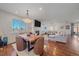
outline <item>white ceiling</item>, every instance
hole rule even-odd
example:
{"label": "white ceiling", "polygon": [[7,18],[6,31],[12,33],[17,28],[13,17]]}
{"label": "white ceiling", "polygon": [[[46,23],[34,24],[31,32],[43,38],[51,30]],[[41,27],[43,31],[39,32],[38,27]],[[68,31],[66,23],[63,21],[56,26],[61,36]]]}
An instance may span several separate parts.
{"label": "white ceiling", "polygon": [[[59,3],[18,3],[20,4],[16,3],[17,4],[12,3],[8,4],[7,3],[5,4],[1,4],[0,2],[0,9],[11,13],[14,14],[15,14],[22,17],[26,17],[26,10],[29,9],[30,9],[29,14],[31,18],[36,19],[43,21],[49,22],[50,23],[57,22],[70,21],[68,22],[72,21],[77,20],[79,19],[79,4],[78,3],[74,4],[75,3],[68,3],[70,4],[66,3],[61,3],[63,4]],[[42,10],[39,9],[42,8]]]}

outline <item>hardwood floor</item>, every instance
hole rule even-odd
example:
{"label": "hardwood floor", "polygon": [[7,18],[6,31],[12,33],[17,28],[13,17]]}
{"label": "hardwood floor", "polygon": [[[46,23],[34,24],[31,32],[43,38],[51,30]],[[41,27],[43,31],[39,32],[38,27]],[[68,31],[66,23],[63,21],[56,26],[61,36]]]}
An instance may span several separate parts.
{"label": "hardwood floor", "polygon": [[12,45],[10,44],[4,47],[0,48],[0,56],[16,56],[17,54]]}
{"label": "hardwood floor", "polygon": [[78,36],[74,36],[69,38],[68,39],[67,43],[63,43],[52,41],[49,40],[48,43],[47,47],[47,51],[43,53],[45,54],[43,55],[52,56],[79,56],[79,37]]}
{"label": "hardwood floor", "polygon": [[[45,50],[43,55],[46,56],[79,56],[79,37],[77,36],[72,36],[74,37],[69,37],[67,43],[64,43],[52,41],[49,40],[47,45],[46,48],[48,50]],[[4,47],[5,48],[0,48],[0,56],[8,56],[17,55],[17,54],[12,45],[11,44]]]}

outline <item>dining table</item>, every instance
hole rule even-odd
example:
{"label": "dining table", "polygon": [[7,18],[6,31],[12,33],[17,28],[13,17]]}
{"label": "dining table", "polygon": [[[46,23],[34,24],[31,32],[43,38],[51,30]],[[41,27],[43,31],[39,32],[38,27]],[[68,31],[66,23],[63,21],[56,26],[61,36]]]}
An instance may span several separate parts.
{"label": "dining table", "polygon": [[26,34],[22,34],[18,36],[22,37],[25,41],[26,41],[28,49],[28,51],[32,50],[34,47],[34,45],[36,41],[36,40],[41,36],[32,34],[29,36]]}

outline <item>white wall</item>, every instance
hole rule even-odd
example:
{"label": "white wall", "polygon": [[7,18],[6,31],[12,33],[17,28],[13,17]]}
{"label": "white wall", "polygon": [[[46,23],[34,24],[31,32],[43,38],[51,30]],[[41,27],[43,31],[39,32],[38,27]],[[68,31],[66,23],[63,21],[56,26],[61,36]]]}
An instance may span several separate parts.
{"label": "white wall", "polygon": [[[12,19],[15,19],[13,18],[17,19],[21,19],[21,18],[6,12],[0,11],[0,32],[3,32],[3,35],[1,36],[5,36],[5,35],[9,37],[9,43],[15,42],[15,36],[14,38],[15,35],[13,33],[13,29],[12,31],[11,25]],[[34,28],[34,30],[38,30],[39,29],[39,31],[43,32],[43,31],[49,31],[51,26],[53,27],[53,31],[63,31],[59,28],[63,25],[64,27],[66,23],[55,23],[49,24],[51,23],[44,23],[43,25],[43,21],[41,27],[42,28]],[[70,32],[70,28],[69,30],[62,30],[68,34],[70,34],[71,30]],[[47,27],[47,29],[45,30],[45,27]],[[68,22],[68,24],[69,24],[69,23]]]}
{"label": "white wall", "polygon": [[2,32],[2,36],[6,36],[4,35],[8,36],[9,40],[8,39],[8,43],[12,43],[15,42],[15,35],[13,33],[13,29],[12,31],[11,25],[12,19],[15,19],[13,18],[17,19],[21,19],[22,18],[18,17],[6,12],[0,11],[0,31]]}
{"label": "white wall", "polygon": [[[44,27],[47,27],[46,31],[55,31],[60,32],[61,31],[66,34],[70,35],[71,33],[71,27],[70,23],[66,22],[55,22],[51,24],[48,22],[47,24],[47,22],[42,25],[43,28],[41,29],[45,30]],[[70,29],[66,29],[66,25],[69,25],[70,27]],[[60,28],[63,27],[63,29]]]}

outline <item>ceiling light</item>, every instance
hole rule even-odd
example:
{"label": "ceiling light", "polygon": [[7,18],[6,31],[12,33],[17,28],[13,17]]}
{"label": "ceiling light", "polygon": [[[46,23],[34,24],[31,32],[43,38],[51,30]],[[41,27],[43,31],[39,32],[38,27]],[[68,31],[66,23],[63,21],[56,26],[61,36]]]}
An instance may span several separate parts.
{"label": "ceiling light", "polygon": [[23,20],[25,23],[32,23],[32,20],[29,18],[27,18]]}
{"label": "ceiling light", "polygon": [[28,23],[32,23],[32,19],[29,17],[29,13],[28,13],[30,9],[28,9],[26,15],[27,13],[27,18],[23,20],[24,22]]}
{"label": "ceiling light", "polygon": [[43,8],[39,8],[40,12],[42,9]]}

